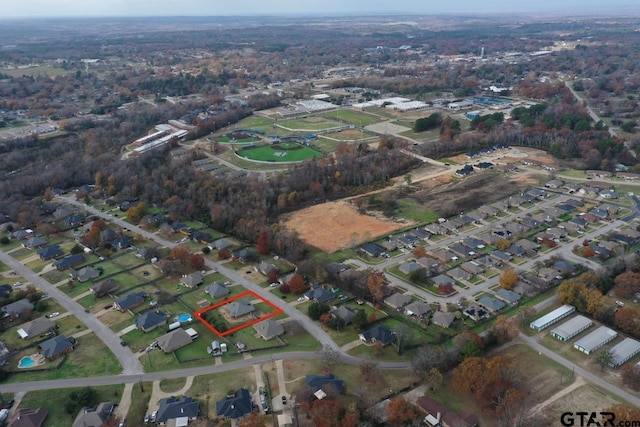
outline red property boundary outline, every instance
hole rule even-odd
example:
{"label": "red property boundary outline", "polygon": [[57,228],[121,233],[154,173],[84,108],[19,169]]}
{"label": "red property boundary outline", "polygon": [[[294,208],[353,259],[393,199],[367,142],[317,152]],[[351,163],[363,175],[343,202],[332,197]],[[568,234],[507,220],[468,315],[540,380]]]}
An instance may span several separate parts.
{"label": "red property boundary outline", "polygon": [[[262,321],[276,316],[284,312],[282,309],[259,295],[253,291],[247,289],[247,291],[220,302],[214,304],[194,312],[193,315],[205,326],[219,337],[223,337],[231,334]],[[268,314],[244,323],[223,332],[219,331],[203,318],[202,315],[207,312],[247,296],[251,296],[260,300],[272,308],[274,311]]]}

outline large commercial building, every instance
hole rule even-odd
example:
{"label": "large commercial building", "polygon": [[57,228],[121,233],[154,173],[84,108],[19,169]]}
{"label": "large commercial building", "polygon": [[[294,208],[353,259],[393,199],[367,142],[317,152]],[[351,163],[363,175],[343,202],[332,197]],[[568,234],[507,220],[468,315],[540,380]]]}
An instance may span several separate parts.
{"label": "large commercial building", "polygon": [[546,328],[564,318],[568,316],[575,311],[575,307],[570,305],[564,305],[560,307],[530,323],[530,327],[538,332]]}
{"label": "large commercial building", "polygon": [[587,329],[593,325],[592,321],[584,316],[579,315],[563,323],[551,331],[551,336],[561,341],[566,341],[576,336]]}
{"label": "large commercial building", "polygon": [[606,344],[616,338],[617,332],[605,326],[601,326],[601,327],[592,332],[574,343],[574,348],[588,355]]}
{"label": "large commercial building", "polygon": [[640,352],[640,342],[637,341],[630,338],[625,338],[625,339],[611,348],[612,357],[609,365],[615,368],[619,367]]}

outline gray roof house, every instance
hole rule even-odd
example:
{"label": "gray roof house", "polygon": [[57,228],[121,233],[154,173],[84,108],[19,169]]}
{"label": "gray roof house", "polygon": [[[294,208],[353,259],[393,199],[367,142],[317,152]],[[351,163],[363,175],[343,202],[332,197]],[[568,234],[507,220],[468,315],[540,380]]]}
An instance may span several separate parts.
{"label": "gray roof house", "polygon": [[404,307],[404,311],[407,316],[415,316],[421,318],[431,313],[432,309],[426,302],[422,301],[414,301]]}
{"label": "gray roof house", "polygon": [[234,419],[241,418],[252,411],[251,396],[249,390],[243,388],[236,391],[233,395],[229,395],[222,399],[216,402],[216,415],[222,417]]}
{"label": "gray roof house", "polygon": [[21,338],[24,339],[32,338],[33,337],[56,328],[56,324],[52,321],[46,317],[41,317],[36,319],[21,326],[17,331]]}
{"label": "gray roof house", "polygon": [[411,262],[406,262],[401,264],[399,268],[402,273],[409,275],[414,272],[423,269],[423,267],[415,261],[409,261]]}
{"label": "gray roof house", "polygon": [[154,329],[167,323],[167,318],[165,313],[161,311],[149,311],[136,318],[134,322],[136,328],[141,330],[146,333]]}
{"label": "gray roof house", "polygon": [[245,298],[239,300],[233,301],[227,305],[228,312],[231,317],[236,318],[252,313],[256,310],[254,306]]}
{"label": "gray roof house", "polygon": [[345,326],[351,323],[354,316],[355,316],[356,312],[352,309],[349,307],[344,306],[340,306],[335,310],[330,313],[332,317],[341,319],[345,322]]}
{"label": "gray roof house", "polygon": [[32,303],[26,298],[22,299],[6,305],[1,309],[5,312],[5,317],[17,317],[26,310],[32,311],[34,307]]}
{"label": "gray roof house", "polygon": [[114,303],[115,307],[121,311],[126,311],[141,305],[145,303],[144,302],[146,297],[146,291],[139,291],[127,295],[118,299]]}
{"label": "gray roof house", "polygon": [[101,282],[90,287],[89,290],[98,298],[103,297],[103,296],[117,292],[120,288],[120,286],[114,279],[108,279]]}
{"label": "gray roof house", "polygon": [[229,290],[223,283],[219,282],[214,282],[214,283],[210,285],[205,288],[205,293],[207,293],[213,298],[219,298],[227,295],[231,292]]}
{"label": "gray roof house", "polygon": [[94,279],[98,277],[101,273],[101,271],[94,268],[90,266],[86,266],[77,270],[73,270],[70,274],[71,278],[76,279],[81,282],[86,282]]}
{"label": "gray roof house", "polygon": [[[177,398],[171,395],[170,397],[159,400],[159,407],[156,418],[156,423],[162,425],[169,424],[169,421],[182,419],[193,420],[197,419],[199,412],[199,404],[190,397],[184,396]],[[176,422],[171,425],[188,425]]]}
{"label": "gray roof house", "polygon": [[334,298],[334,294],[326,290],[320,286],[318,286],[305,293],[304,296],[307,300],[312,300],[316,302],[321,303],[326,302]]}
{"label": "gray roof house", "polygon": [[59,335],[45,341],[40,344],[41,354],[48,359],[53,360],[65,354],[70,352],[74,349],[75,339],[71,337],[67,338],[67,337],[63,335]]}
{"label": "gray roof house", "polygon": [[43,238],[38,236],[34,236],[26,240],[22,243],[23,247],[27,248],[28,249],[34,249],[40,247],[41,247],[47,244],[47,241]]}
{"label": "gray roof house", "polygon": [[36,409],[26,408],[20,408],[16,410],[13,414],[8,420],[8,427],[40,427],[43,425],[48,413],[47,409],[41,407]]}
{"label": "gray roof house", "polygon": [[257,333],[265,340],[269,340],[281,335],[285,332],[283,326],[279,323],[272,319],[267,319],[267,320],[254,324],[253,326]]}
{"label": "gray roof house", "polygon": [[166,353],[170,353],[179,349],[191,343],[192,339],[190,335],[182,328],[178,328],[166,334],[161,336],[157,339],[159,347]]}
{"label": "gray roof house", "polygon": [[403,307],[411,302],[411,297],[409,296],[398,293],[396,293],[384,299],[384,303],[395,309],[399,309]]}
{"label": "gray roof house", "polygon": [[505,303],[496,299],[492,297],[487,296],[483,296],[483,297],[478,300],[477,299],[478,305],[479,304],[488,310],[495,313],[505,307]]}
{"label": "gray roof house", "polygon": [[475,262],[471,261],[469,261],[464,263],[459,267],[463,270],[468,273],[475,275],[484,273],[484,268]]}
{"label": "gray roof house", "polygon": [[383,346],[388,344],[392,342],[395,338],[395,334],[389,329],[381,325],[377,325],[372,328],[358,335],[363,342],[369,342],[373,343],[380,342]]}
{"label": "gray roof house", "polygon": [[435,312],[432,318],[432,323],[436,325],[440,326],[444,328],[449,328],[455,319],[455,314],[451,312],[443,312],[439,311]]}
{"label": "gray roof house", "polygon": [[115,404],[111,402],[101,402],[95,409],[87,408],[82,408],[71,427],[101,427],[108,421],[112,414]]}
{"label": "gray roof house", "polygon": [[494,293],[500,299],[506,302],[511,305],[516,305],[521,298],[521,295],[517,293],[510,290],[504,289],[500,289]]}
{"label": "gray roof house", "polygon": [[59,245],[51,245],[41,249],[37,252],[41,259],[44,261],[59,257],[64,254],[63,250],[61,249]]}
{"label": "gray roof house", "polygon": [[185,286],[189,288],[194,288],[198,286],[203,283],[203,276],[198,272],[194,272],[188,275],[183,275],[180,280],[180,283]]}

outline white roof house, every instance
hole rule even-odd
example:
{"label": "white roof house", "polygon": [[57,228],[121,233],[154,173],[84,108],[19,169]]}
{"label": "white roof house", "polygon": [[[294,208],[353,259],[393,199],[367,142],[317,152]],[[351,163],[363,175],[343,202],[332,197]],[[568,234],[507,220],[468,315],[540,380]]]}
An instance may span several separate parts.
{"label": "white roof house", "polygon": [[605,326],[601,326],[601,327],[592,332],[574,343],[574,348],[588,355],[606,344],[616,338],[617,332]]}
{"label": "white roof house", "polygon": [[575,307],[570,305],[564,305],[543,316],[530,323],[530,327],[538,332],[544,329],[562,319],[568,316],[575,311]]}
{"label": "white roof house", "polygon": [[593,325],[593,321],[581,315],[579,315],[563,323],[551,331],[551,336],[561,341],[566,341],[576,336],[587,329]]}

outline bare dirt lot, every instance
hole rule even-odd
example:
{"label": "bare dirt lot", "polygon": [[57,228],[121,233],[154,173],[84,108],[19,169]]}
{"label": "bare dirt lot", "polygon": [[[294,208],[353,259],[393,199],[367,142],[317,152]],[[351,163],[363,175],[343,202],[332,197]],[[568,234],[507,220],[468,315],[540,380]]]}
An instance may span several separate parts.
{"label": "bare dirt lot", "polygon": [[339,201],[314,206],[294,213],[285,218],[284,222],[287,229],[297,232],[305,242],[322,250],[331,253],[354,244],[390,233],[411,224],[410,222],[400,222],[379,219],[372,216],[360,214],[349,202]]}

